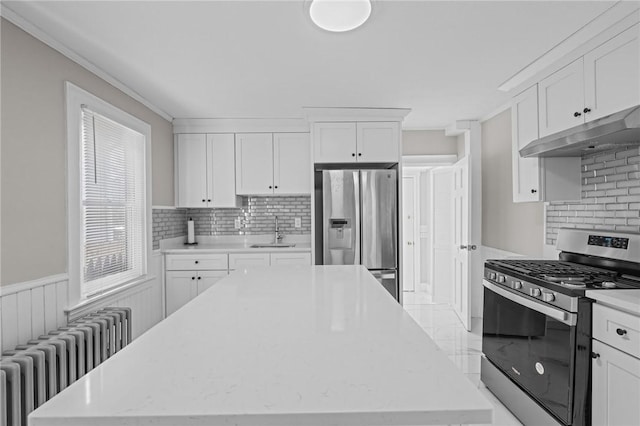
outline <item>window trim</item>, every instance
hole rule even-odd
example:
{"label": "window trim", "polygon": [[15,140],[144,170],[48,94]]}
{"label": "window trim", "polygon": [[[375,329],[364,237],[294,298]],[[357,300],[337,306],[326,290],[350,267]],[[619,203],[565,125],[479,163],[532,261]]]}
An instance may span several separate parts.
{"label": "window trim", "polygon": [[[144,243],[144,250],[146,257],[146,275],[152,262],[152,216],[151,199],[152,193],[151,154],[151,126],[143,121],[67,81],[65,85],[66,113],[67,155],[67,257],[69,280],[69,289],[68,300],[71,307],[87,300],[92,300],[98,297],[103,293],[95,293],[86,298],[82,297],[81,270],[82,266],[81,251],[82,238],[81,231],[82,212],[81,199],[82,192],[80,175],[81,171],[81,162],[82,126],[81,109],[82,105],[88,105],[93,111],[132,129],[145,136],[145,171],[146,237]],[[111,292],[119,286],[105,288],[105,292]]]}

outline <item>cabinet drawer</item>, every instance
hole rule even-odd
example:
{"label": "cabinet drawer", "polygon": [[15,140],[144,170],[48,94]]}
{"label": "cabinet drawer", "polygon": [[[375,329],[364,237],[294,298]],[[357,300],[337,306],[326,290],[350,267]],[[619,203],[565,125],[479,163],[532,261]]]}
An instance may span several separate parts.
{"label": "cabinet drawer", "polygon": [[245,267],[266,266],[270,266],[270,258],[269,253],[240,253],[236,254],[229,254],[229,269],[231,270],[240,269]]}
{"label": "cabinet drawer", "polygon": [[640,359],[640,316],[636,316],[623,312],[598,304],[594,304],[593,309],[593,338],[599,340]]}
{"label": "cabinet drawer", "polygon": [[270,257],[270,261],[271,266],[280,265],[311,265],[311,253],[271,253]]}
{"label": "cabinet drawer", "polygon": [[192,254],[187,255],[166,255],[166,270],[228,270],[228,265],[227,254],[208,254],[204,255]]}

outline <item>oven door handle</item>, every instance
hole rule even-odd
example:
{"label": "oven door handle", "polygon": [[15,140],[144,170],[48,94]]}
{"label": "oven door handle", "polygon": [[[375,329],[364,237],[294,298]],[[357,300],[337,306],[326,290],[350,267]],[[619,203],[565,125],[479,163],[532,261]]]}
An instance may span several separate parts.
{"label": "oven door handle", "polygon": [[576,325],[577,321],[577,315],[574,313],[569,313],[564,311],[541,303],[502,288],[486,280],[483,280],[484,287],[514,302],[555,319],[567,325],[572,326]]}

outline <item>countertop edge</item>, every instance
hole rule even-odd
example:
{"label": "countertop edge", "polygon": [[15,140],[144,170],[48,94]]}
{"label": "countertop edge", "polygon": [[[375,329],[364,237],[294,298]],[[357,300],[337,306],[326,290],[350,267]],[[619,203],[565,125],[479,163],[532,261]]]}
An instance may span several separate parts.
{"label": "countertop edge", "polygon": [[614,290],[610,291],[588,290],[584,293],[587,297],[599,303],[637,316],[640,315],[640,289],[632,290]]}

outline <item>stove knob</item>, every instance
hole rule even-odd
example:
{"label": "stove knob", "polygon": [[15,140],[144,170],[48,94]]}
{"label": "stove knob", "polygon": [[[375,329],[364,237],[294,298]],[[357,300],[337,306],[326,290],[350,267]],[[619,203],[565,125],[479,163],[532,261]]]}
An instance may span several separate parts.
{"label": "stove knob", "polygon": [[553,293],[549,293],[545,292],[542,295],[542,297],[543,301],[547,302],[551,302],[555,300],[555,297]]}
{"label": "stove knob", "polygon": [[496,273],[494,272],[490,272],[489,275],[489,279],[494,280],[496,279]]}
{"label": "stove knob", "polygon": [[498,283],[505,283],[506,279],[506,277],[502,275],[499,275],[497,278]]}
{"label": "stove knob", "polygon": [[513,281],[511,287],[516,290],[518,290],[522,288],[522,282],[520,281]]}
{"label": "stove knob", "polygon": [[541,292],[542,293],[540,288],[530,288],[529,291],[530,295],[534,297],[538,297],[541,296]]}

